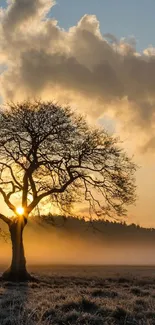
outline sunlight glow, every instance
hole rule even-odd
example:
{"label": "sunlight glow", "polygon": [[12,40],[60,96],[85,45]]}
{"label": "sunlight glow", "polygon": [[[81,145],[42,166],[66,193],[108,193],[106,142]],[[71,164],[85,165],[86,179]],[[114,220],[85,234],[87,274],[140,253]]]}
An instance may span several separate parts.
{"label": "sunlight glow", "polygon": [[24,213],[24,208],[20,206],[16,208],[16,211],[18,215],[23,215]]}

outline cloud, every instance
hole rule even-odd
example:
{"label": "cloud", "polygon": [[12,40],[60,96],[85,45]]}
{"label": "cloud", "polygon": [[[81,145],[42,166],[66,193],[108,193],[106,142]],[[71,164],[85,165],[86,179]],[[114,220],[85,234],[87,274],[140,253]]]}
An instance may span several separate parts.
{"label": "cloud", "polygon": [[146,150],[155,146],[154,136],[155,114],[155,51],[152,47],[145,49],[143,53],[136,53],[136,43],[134,38],[124,39],[118,40],[115,36],[108,33],[102,36],[99,23],[95,15],[87,15],[83,16],[76,26],[74,26],[67,31],[59,28],[57,21],[48,17],[48,13],[55,3],[53,0],[17,0],[11,2],[5,10],[1,10],[0,19],[0,64],[6,67],[1,73],[0,82],[1,87],[0,91],[4,101],[21,99],[32,96],[38,96],[42,98],[54,98],[80,107],[91,116],[97,119],[102,117],[105,112],[111,114],[131,130],[143,134],[144,143],[143,146]]}
{"label": "cloud", "polygon": [[32,24],[34,20],[38,20],[37,21],[44,18],[48,12],[55,3],[55,1],[51,0],[12,0],[10,4],[5,11],[3,26],[5,29],[5,33],[7,32],[11,32],[12,30],[22,26],[22,24],[31,22]]}

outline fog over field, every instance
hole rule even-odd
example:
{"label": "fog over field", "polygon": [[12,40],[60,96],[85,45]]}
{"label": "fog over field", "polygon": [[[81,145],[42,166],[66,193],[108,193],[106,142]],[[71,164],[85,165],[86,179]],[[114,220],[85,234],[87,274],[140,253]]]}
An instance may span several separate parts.
{"label": "fog over field", "polygon": [[[82,220],[71,218],[63,223],[63,219],[58,221],[58,226],[53,226],[47,223],[37,222],[31,220],[24,234],[25,246],[27,261],[27,265],[38,264],[76,264],[91,264],[102,265],[106,264],[147,265],[155,265],[155,231],[151,229],[140,228],[134,225],[129,226],[110,222],[94,222],[92,225]],[[11,246],[8,238],[6,242],[2,237],[1,239],[0,252],[0,264],[9,264],[11,256]]]}

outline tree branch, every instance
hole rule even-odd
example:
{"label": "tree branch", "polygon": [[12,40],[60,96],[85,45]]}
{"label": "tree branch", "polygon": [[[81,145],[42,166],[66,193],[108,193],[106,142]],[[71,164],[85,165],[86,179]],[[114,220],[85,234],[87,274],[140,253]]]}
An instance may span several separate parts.
{"label": "tree branch", "polygon": [[35,208],[42,199],[52,194],[59,194],[64,192],[70,184],[71,184],[80,176],[78,175],[74,177],[73,176],[71,177],[70,178],[61,188],[56,188],[56,187],[46,192],[39,195],[36,199],[31,202],[27,209],[29,214],[34,208]]}
{"label": "tree branch", "polygon": [[33,195],[33,199],[36,199],[37,197],[37,192],[35,182],[34,182],[32,174],[30,174],[29,177],[29,179],[32,191]]}
{"label": "tree branch", "polygon": [[22,185],[18,182],[16,178],[10,165],[9,165],[5,163],[0,162],[0,166],[1,165],[9,169],[13,180],[16,184],[17,186],[18,184],[18,188],[19,186],[22,190]]}
{"label": "tree branch", "polygon": [[7,217],[2,214],[0,214],[0,220],[2,220],[9,225],[11,224],[11,220]]}
{"label": "tree branch", "polygon": [[15,207],[10,201],[7,195],[1,187],[0,189],[0,193],[1,193],[3,197],[5,202],[10,209],[15,212],[16,211]]}

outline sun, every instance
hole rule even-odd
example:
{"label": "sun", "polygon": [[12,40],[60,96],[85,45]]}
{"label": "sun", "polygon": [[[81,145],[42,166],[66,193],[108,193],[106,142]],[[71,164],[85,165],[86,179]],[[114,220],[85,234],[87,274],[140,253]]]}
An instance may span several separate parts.
{"label": "sun", "polygon": [[21,206],[20,206],[16,208],[16,213],[19,215],[23,215],[24,213],[24,208]]}

